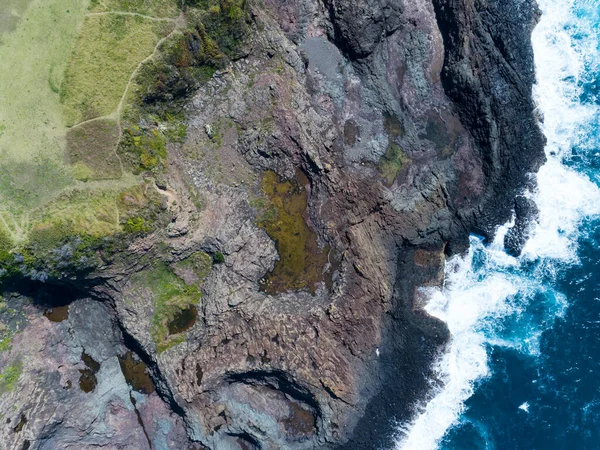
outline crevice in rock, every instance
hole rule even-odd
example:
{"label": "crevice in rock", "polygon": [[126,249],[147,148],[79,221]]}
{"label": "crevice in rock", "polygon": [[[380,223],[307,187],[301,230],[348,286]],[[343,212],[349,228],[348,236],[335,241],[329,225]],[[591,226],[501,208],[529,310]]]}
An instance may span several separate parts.
{"label": "crevice in rock", "polygon": [[5,292],[13,292],[31,299],[33,303],[42,308],[51,308],[67,306],[77,300],[90,297],[86,287],[60,283],[45,283],[33,281],[25,277],[21,278],[14,278],[3,284]]}
{"label": "crevice in rock", "polygon": [[156,391],[161,398],[169,407],[172,411],[181,417],[185,419],[185,413],[183,409],[175,400],[161,374],[157,364],[145,351],[135,338],[130,334],[127,331],[119,321],[118,325],[122,333],[123,338],[123,342],[126,348],[137,355],[140,359],[150,370],[150,375],[154,384]]}
{"label": "crevice in rock", "polygon": [[130,400],[134,408],[135,413],[137,417],[138,424],[139,424],[148,443],[150,450],[152,450],[153,446],[144,424],[140,413],[138,409],[137,408],[137,404],[135,399],[133,396],[131,390],[129,393]]}
{"label": "crevice in rock", "polygon": [[231,437],[235,438],[236,442],[239,446],[241,450],[261,450],[262,448],[259,442],[248,433],[240,433],[238,434],[230,434]]}

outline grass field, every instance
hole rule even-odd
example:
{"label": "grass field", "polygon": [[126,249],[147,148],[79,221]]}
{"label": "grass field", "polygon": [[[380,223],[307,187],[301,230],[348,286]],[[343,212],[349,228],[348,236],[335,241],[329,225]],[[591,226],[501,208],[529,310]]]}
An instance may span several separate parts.
{"label": "grass field", "polygon": [[[183,141],[186,131],[181,110],[173,107],[173,97],[180,102],[203,80],[207,80],[228,57],[233,57],[245,29],[243,0],[198,0],[183,13],[181,0],[0,0],[0,170],[0,261],[13,250],[42,248],[40,242],[58,244],[69,238],[91,237],[90,242],[123,232],[118,238],[148,232],[159,223],[160,197],[153,184],[143,182],[144,176],[160,173],[168,164],[167,143]],[[170,333],[179,334],[180,325],[192,315],[193,305],[189,302],[189,308],[178,309],[167,324]]]}
{"label": "grass field", "polygon": [[3,0],[0,6],[0,35],[6,32],[13,31],[28,7],[32,0]]}
{"label": "grass field", "polygon": [[[142,61],[151,58],[159,42],[177,26],[179,13],[176,0],[0,0],[0,147],[0,228],[17,244],[26,240],[28,232],[50,222],[70,220],[76,229],[88,230],[95,235],[110,234],[119,229],[119,216],[116,201],[117,193],[140,182],[139,178],[123,172],[121,162],[115,151],[121,135],[121,112],[126,92]],[[71,126],[90,119],[96,119],[75,127]]]}

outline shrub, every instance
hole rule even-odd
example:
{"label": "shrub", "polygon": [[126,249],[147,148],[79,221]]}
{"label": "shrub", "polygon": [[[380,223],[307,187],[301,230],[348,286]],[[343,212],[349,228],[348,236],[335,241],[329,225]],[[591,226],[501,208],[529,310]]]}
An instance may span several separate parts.
{"label": "shrub", "polygon": [[221,264],[225,262],[225,258],[222,252],[215,252],[213,256],[213,262],[216,264]]}
{"label": "shrub", "polygon": [[150,231],[150,227],[146,223],[145,219],[138,217],[128,218],[123,226],[124,232],[132,234],[142,234],[146,233]]}

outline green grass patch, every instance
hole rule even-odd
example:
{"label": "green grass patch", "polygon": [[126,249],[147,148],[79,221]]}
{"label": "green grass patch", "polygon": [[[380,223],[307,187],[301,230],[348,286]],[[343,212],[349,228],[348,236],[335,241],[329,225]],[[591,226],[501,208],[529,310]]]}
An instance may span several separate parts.
{"label": "green grass patch", "polygon": [[213,260],[210,255],[203,252],[194,253],[184,260],[177,263],[173,266],[174,272],[189,285],[198,285],[203,282],[210,271],[212,267]]}
{"label": "green grass patch", "polygon": [[119,231],[119,214],[117,206],[117,191],[102,190],[73,189],[65,192],[55,201],[50,204],[36,218],[37,225],[33,228],[32,233],[53,227],[64,228],[66,235],[86,235],[98,237],[112,235]]}
{"label": "green grass patch", "polygon": [[410,161],[408,157],[401,147],[394,143],[391,143],[388,148],[385,154],[382,158],[379,165],[380,170],[383,176],[390,186],[394,181],[404,166]]}
{"label": "green grass patch", "polygon": [[73,169],[74,177],[80,181],[115,179],[120,178],[122,173],[119,159],[115,151],[118,144],[119,136],[118,124],[113,120],[102,119],[90,122],[69,130],[67,137],[67,158]]}
{"label": "green grass patch", "polygon": [[6,230],[4,226],[0,225],[0,267],[2,264],[2,262],[8,261],[11,257],[11,250],[15,247],[15,243]]}
{"label": "green grass patch", "polygon": [[[164,208],[154,187],[139,190],[134,186],[141,181],[123,166],[113,150],[126,148],[126,167],[135,173],[146,172],[158,173],[167,166],[167,142],[184,142],[187,130],[181,106],[198,85],[209,78],[235,54],[248,27],[246,3],[240,0],[209,1],[199,9],[186,2],[186,20],[180,20],[180,0],[4,0],[0,6],[0,99],[0,173],[0,252],[0,271],[8,260],[11,268],[34,267],[38,269],[49,263],[48,272],[66,273],[69,261],[87,258],[103,238],[132,239],[155,228]],[[176,28],[182,27],[158,48],[157,43]],[[119,119],[124,130],[123,139],[119,144]]]}
{"label": "green grass patch", "polygon": [[117,109],[131,76],[139,64],[151,54],[159,40],[171,31],[175,25],[167,22],[157,22],[137,16],[107,14],[87,17],[66,74],[61,93],[67,123],[71,125],[94,118],[113,114]]}
{"label": "green grass patch", "polygon": [[164,212],[163,199],[153,186],[144,182],[135,185],[121,192],[118,196],[118,200],[117,204],[120,217],[120,223],[125,233],[138,235],[148,233],[161,224],[166,225],[165,221],[169,218],[162,213]]}
{"label": "green grass patch", "polygon": [[8,335],[1,339],[0,342],[0,353],[2,353],[8,351],[12,348],[12,341],[13,337],[12,334],[8,334]]}
{"label": "green grass patch", "polygon": [[0,34],[7,32],[14,31],[16,28],[18,23],[30,4],[32,3],[32,0],[3,0],[0,6]]}
{"label": "green grass patch", "polygon": [[12,363],[5,368],[0,375],[0,394],[5,394],[5,393],[13,391],[22,373],[23,366],[21,361],[17,360]]}
{"label": "green grass patch", "polygon": [[266,172],[263,178],[262,187],[267,200],[259,214],[258,223],[275,242],[280,258],[272,272],[267,275],[261,284],[266,293],[274,294],[291,290],[307,289],[314,294],[317,282],[324,280],[323,270],[327,262],[328,249],[319,248],[316,235],[305,222],[303,215],[307,207],[307,193],[304,185],[307,181],[305,176],[299,171],[298,175],[299,181],[281,181],[274,172]]}
{"label": "green grass patch", "polygon": [[[197,285],[188,285],[163,263],[159,263],[151,269],[140,272],[131,279],[134,285],[149,289],[152,293],[152,300],[154,308],[154,314],[152,319],[151,330],[152,337],[157,347],[158,353],[162,352],[183,341],[182,329],[186,329],[195,323],[197,313],[195,307],[199,303],[201,295]],[[187,327],[179,323],[182,317],[190,322]],[[186,315],[186,311],[191,312]]]}

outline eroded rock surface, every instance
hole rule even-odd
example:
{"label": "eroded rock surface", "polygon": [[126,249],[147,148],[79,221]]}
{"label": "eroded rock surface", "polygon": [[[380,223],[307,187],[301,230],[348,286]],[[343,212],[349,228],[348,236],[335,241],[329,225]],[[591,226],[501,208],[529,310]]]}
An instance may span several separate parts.
{"label": "eroded rock surface", "polygon": [[[188,133],[184,143],[170,145],[168,170],[157,188],[172,219],[167,228],[135,241],[125,254],[73,284],[84,288],[91,299],[74,298],[66,320],[56,323],[43,316],[35,299],[31,305],[15,295],[12,299],[23,318],[9,349],[0,356],[4,370],[16,361],[21,372],[12,389],[0,398],[0,411],[7,421],[0,434],[6,448],[253,449],[379,448],[390,443],[393,420],[409,420],[416,404],[427,399],[432,362],[449,338],[446,327],[422,312],[418,288],[441,285],[445,255],[463,251],[472,230],[491,237],[495,226],[510,219],[517,195],[543,160],[543,138],[535,122],[530,90],[534,77],[529,36],[538,11],[530,1],[388,0],[266,0],[263,7],[252,3],[252,29],[241,56],[199,88],[186,107]],[[327,249],[328,257],[316,289],[278,289],[278,294],[260,286],[282,257],[264,222],[277,219],[277,207],[264,192],[263,178],[268,170],[306,192],[307,203],[299,219],[306,222],[319,249]],[[138,393],[127,383],[119,362],[131,350],[146,364],[157,391]],[[79,389],[80,370],[86,370],[83,352],[96,362],[95,385],[88,394]],[[212,264],[180,266],[201,253]],[[188,322],[180,328],[168,324],[188,317]]]}

